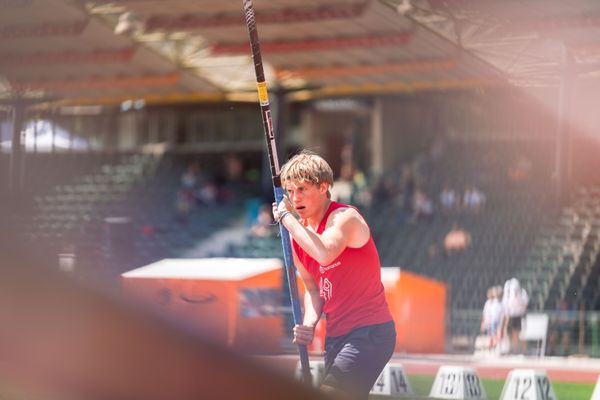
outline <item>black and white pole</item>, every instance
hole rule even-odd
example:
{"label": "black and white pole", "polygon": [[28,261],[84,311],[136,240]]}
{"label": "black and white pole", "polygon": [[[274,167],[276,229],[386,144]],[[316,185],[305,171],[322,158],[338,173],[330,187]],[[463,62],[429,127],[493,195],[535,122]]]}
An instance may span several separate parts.
{"label": "black and white pole", "polygon": [[[264,73],[254,9],[252,0],[243,0],[246,23],[249,33],[251,49],[255,71],[260,105],[272,177],[275,200],[278,205],[282,201],[284,194],[280,178],[280,166],[277,156],[277,152],[267,88]],[[302,325],[302,314],[300,306],[296,276],[296,272],[293,262],[289,233],[283,224],[279,224],[285,264],[293,314],[294,324]],[[311,377],[308,353],[306,345],[298,345],[303,379],[304,383],[310,384]]]}

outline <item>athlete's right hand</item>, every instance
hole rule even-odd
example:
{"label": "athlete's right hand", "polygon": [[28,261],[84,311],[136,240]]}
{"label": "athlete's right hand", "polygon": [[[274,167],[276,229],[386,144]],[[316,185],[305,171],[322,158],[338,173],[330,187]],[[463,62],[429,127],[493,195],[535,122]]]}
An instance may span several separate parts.
{"label": "athlete's right hand", "polygon": [[284,213],[288,213],[292,211],[293,208],[288,198],[284,196],[284,197],[280,203],[278,204],[274,202],[272,204],[272,210],[274,221],[279,222],[280,222],[281,217]]}
{"label": "athlete's right hand", "polygon": [[303,345],[307,345],[313,342],[314,334],[314,327],[302,325],[295,325],[293,329],[294,338],[292,343]]}

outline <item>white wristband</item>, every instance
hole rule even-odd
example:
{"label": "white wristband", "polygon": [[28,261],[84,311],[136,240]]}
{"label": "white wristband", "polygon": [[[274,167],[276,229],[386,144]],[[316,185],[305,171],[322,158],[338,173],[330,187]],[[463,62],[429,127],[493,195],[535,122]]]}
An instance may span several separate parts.
{"label": "white wristband", "polygon": [[281,224],[282,221],[284,217],[290,214],[290,212],[286,210],[284,210],[279,216],[278,221],[277,219],[277,223]]}

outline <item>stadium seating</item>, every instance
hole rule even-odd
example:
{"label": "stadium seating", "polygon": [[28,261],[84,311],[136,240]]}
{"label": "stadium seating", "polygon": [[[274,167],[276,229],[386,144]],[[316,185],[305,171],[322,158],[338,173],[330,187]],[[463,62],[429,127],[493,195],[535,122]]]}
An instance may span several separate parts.
{"label": "stadium seating", "polygon": [[[177,216],[175,204],[183,171],[196,156],[192,154],[147,154],[89,155],[56,154],[33,157],[27,177],[27,188],[21,198],[32,200],[16,214],[2,223],[9,231],[21,238],[39,253],[58,261],[60,253],[75,253],[77,269],[74,277],[99,285],[116,286],[118,274],[132,268],[167,257],[177,257],[218,229],[243,216],[243,204],[246,198],[256,195],[256,190],[250,190],[241,183],[225,186],[230,201],[222,201],[213,207],[198,207],[191,210],[184,220]],[[206,165],[216,167],[221,156],[206,157]],[[111,217],[117,217],[117,225],[112,222]]]}
{"label": "stadium seating", "polygon": [[[548,185],[537,181],[533,184],[514,183],[508,180],[507,173],[515,147],[528,148],[521,143],[488,142],[477,143],[454,142],[449,144],[443,158],[436,164],[429,165],[424,177],[425,191],[435,200],[444,186],[452,187],[460,193],[464,186],[474,184],[486,193],[487,203],[478,213],[463,209],[444,212],[438,207],[431,222],[425,221],[414,224],[399,223],[397,218],[389,218],[390,210],[396,209],[391,203],[375,212],[374,220],[380,222],[374,224],[374,234],[382,256],[382,265],[396,265],[446,282],[450,288],[452,309],[482,309],[487,288],[494,285],[502,285],[504,281],[516,275],[525,254],[546,218],[545,213],[552,212],[552,205],[547,199]],[[472,235],[472,243],[464,252],[445,257],[441,253],[443,238],[455,222]],[[492,149],[494,153],[494,159],[487,159]],[[437,250],[436,254],[431,253],[432,246]],[[535,143],[530,143],[529,148],[535,147]],[[548,177],[534,177],[542,180]]]}

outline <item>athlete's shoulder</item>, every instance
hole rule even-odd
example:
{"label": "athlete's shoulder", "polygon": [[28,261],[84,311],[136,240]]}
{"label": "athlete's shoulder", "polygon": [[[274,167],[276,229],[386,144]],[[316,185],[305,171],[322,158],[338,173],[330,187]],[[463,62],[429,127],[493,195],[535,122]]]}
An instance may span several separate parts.
{"label": "athlete's shoulder", "polygon": [[339,204],[339,206],[331,212],[330,217],[332,216],[336,216],[338,215],[343,216],[346,218],[352,218],[361,217],[361,215],[355,207],[349,205],[343,204]]}
{"label": "athlete's shoulder", "polygon": [[336,209],[329,215],[327,226],[331,226],[333,225],[341,227],[357,228],[363,226],[368,228],[367,222],[356,208],[348,205],[344,205]]}

